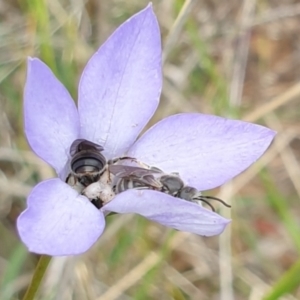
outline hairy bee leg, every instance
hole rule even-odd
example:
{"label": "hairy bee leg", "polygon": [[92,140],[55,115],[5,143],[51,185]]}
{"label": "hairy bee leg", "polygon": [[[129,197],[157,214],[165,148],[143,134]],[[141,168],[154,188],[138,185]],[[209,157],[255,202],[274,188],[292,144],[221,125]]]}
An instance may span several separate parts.
{"label": "hairy bee leg", "polygon": [[107,164],[104,171],[99,179],[99,181],[103,182],[104,183],[110,184],[110,186],[114,178],[114,175],[109,171],[109,167]]}
{"label": "hairy bee leg", "polygon": [[74,175],[70,174],[69,174],[65,181],[68,185],[79,193],[83,193],[82,192],[85,188],[85,187]]}

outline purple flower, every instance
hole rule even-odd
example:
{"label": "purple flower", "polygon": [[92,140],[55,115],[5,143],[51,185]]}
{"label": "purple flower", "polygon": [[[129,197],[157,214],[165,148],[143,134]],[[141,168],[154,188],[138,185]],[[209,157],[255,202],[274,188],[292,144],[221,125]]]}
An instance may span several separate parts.
{"label": "purple flower", "polygon": [[161,121],[147,131],[140,139],[136,139],[155,111],[158,105],[162,85],[161,62],[161,45],[159,27],[151,6],[149,6],[122,24],[92,57],[84,69],[79,85],[78,110],[65,87],[58,81],[47,66],[36,58],[28,59],[28,71],[24,97],[25,132],[29,143],[34,152],[56,170],[58,178],[43,181],[33,188],[27,202],[28,208],[18,217],[17,226],[21,238],[31,252],[52,255],[73,255],[87,251],[99,238],[105,227],[105,217],[106,212],[129,213],[137,213],[149,219],[173,228],[207,236],[220,234],[230,221],[194,203],[173,197],[157,191],[147,190],[129,190],[119,194],[99,210],[85,197],[77,192],[64,182],[69,171],[71,143],[77,139],[84,139],[103,146],[106,160],[124,155],[136,158],[145,163],[159,168],[166,172],[178,172],[185,183],[202,191],[219,186],[243,171],[259,158],[267,148],[275,135],[273,131],[261,126],[239,121],[195,113],[174,115]]}

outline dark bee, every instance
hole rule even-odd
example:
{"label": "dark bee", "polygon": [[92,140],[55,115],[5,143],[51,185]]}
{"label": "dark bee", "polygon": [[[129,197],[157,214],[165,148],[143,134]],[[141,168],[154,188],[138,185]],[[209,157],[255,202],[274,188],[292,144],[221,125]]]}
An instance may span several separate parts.
{"label": "dark bee", "polygon": [[106,168],[107,163],[105,157],[101,153],[104,149],[103,147],[92,142],[82,139],[78,139],[73,142],[70,148],[70,154],[72,158],[70,165],[71,169],[71,173],[78,181],[81,184],[85,187],[99,180],[101,175],[103,174]]}
{"label": "dark bee", "polygon": [[70,153],[71,159],[70,166],[71,172],[65,181],[80,193],[85,196],[98,208],[102,207],[103,203],[110,201],[115,195],[110,187],[109,176],[107,169],[107,161],[101,152],[105,149],[102,146],[83,139],[77,139],[72,144],[70,148]]}
{"label": "dark bee", "polygon": [[134,159],[127,157],[120,157],[107,161],[101,152],[105,149],[102,146],[86,140],[84,139],[77,139],[72,144],[70,148],[70,153],[71,159],[70,166],[71,172],[67,178],[66,181],[70,186],[89,199],[97,208],[101,208],[106,203],[112,200],[115,195],[115,193],[112,188],[112,179],[108,170],[108,165],[112,165],[122,160],[129,160],[134,161]]}
{"label": "dark bee", "polygon": [[227,207],[232,207],[220,199],[215,197],[202,195],[197,189],[186,185],[184,183],[177,173],[167,174],[163,173],[160,169],[151,167],[143,168],[133,166],[113,165],[109,167],[109,171],[119,179],[117,179],[113,188],[116,194],[131,189],[150,189],[159,191],[181,199],[196,203],[203,202],[209,206],[214,211],[215,211],[214,207],[210,204],[209,200],[214,200],[221,203]]}

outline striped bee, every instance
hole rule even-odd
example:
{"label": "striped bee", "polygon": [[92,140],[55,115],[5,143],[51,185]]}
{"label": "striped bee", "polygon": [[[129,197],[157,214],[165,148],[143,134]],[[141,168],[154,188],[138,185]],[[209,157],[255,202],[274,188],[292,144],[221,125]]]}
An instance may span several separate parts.
{"label": "striped bee", "polygon": [[[70,153],[71,159],[70,166],[71,172],[65,181],[81,194],[87,197],[97,208],[101,208],[104,204],[112,200],[116,195],[129,189],[139,189],[154,190],[162,192],[178,198],[196,203],[204,202],[214,211],[214,207],[210,204],[209,200],[215,200],[230,208],[223,200],[209,196],[204,196],[196,188],[185,185],[178,173],[167,174],[155,167],[151,167],[136,160],[130,157],[120,157],[107,161],[101,152],[105,149],[102,146],[83,139],[78,139],[73,142],[70,148]],[[117,163],[126,160],[127,160],[135,165],[123,165]]]}
{"label": "striped bee", "polygon": [[77,139],[72,144],[70,148],[70,157],[71,155],[70,168],[71,171],[66,180],[67,183],[79,193],[87,197],[97,208],[101,208],[106,203],[114,199],[115,193],[112,187],[112,181],[114,177],[108,170],[108,165],[113,165],[121,160],[129,160],[134,161],[134,159],[127,157],[120,157],[107,161],[103,154],[101,153],[104,149],[102,146],[86,140],[84,139]]}
{"label": "striped bee", "polygon": [[74,176],[79,183],[85,187],[99,180],[101,175],[105,172],[107,162],[105,158],[101,153],[104,149],[103,147],[92,142],[82,139],[76,139],[72,144],[70,148],[71,162],[70,161],[71,174],[68,176]]}
{"label": "striped bee", "polygon": [[109,202],[115,195],[112,189],[110,175],[107,168],[108,164],[106,159],[101,152],[105,149],[102,146],[83,139],[78,139],[73,142],[70,148],[70,153],[71,159],[70,166],[71,172],[66,180],[67,183],[81,194],[87,197],[97,208],[101,208],[103,204]]}
{"label": "striped bee", "polygon": [[149,167],[143,168],[135,166],[119,165],[109,165],[109,172],[115,176],[115,181],[113,187],[115,194],[118,194],[129,189],[147,189],[159,191],[184,200],[193,202],[198,204],[203,201],[207,205],[215,212],[214,206],[208,200],[214,200],[219,202],[228,207],[231,207],[222,200],[215,197],[202,195],[200,191],[193,187],[185,185],[182,179],[180,178],[178,173],[165,174],[159,169],[155,167]]}

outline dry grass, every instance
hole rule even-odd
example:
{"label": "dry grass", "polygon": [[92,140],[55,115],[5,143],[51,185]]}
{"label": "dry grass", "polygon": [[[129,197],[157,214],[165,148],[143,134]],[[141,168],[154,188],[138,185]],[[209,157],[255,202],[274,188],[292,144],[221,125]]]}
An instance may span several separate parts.
{"label": "dry grass", "polygon": [[[203,238],[190,234],[172,231],[135,216],[112,216],[104,234],[95,246],[86,254],[76,257],[53,259],[38,299],[95,299],[99,300],[128,299],[241,299],[260,300],[286,272],[296,264],[300,253],[299,216],[300,182],[300,83],[300,52],[300,1],[254,1],[192,1],[153,0],[153,5],[159,20],[163,36],[164,88],[160,107],[150,123],[174,113],[195,111],[237,118],[266,125],[278,131],[277,139],[261,160],[235,179],[214,192],[232,204],[232,210],[219,208],[220,214],[233,219],[232,226],[218,238]],[[22,93],[25,77],[25,60],[28,55],[42,57],[52,68],[76,98],[76,87],[80,73],[89,56],[122,21],[146,5],[148,1],[96,1],[58,1],[16,1],[0,0],[0,236],[0,257],[1,299],[19,299],[30,280],[37,256],[27,254],[20,244],[15,229],[15,219],[25,205],[25,200],[32,186],[42,180],[53,176],[53,171],[30,152],[22,129]],[[300,299],[300,288],[293,288],[283,299]]]}

